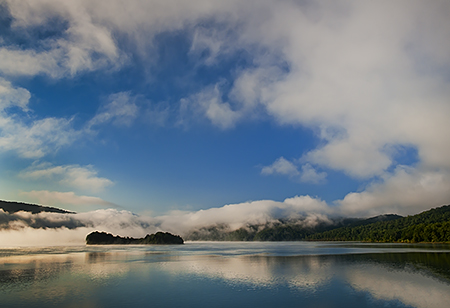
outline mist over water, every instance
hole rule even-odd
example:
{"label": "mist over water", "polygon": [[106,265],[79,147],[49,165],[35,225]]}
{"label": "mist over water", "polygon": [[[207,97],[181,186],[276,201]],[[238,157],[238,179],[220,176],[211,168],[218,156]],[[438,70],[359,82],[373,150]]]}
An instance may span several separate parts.
{"label": "mist over water", "polygon": [[185,236],[202,228],[219,227],[224,230],[231,231],[251,225],[263,225],[267,226],[282,220],[295,220],[296,223],[306,227],[313,227],[320,223],[331,224],[330,216],[337,216],[337,211],[326,205],[326,203],[308,196],[285,199],[282,203],[269,200],[257,201],[226,205],[222,207],[190,212],[173,211],[165,215],[153,217],[144,215],[138,215],[128,211],[113,209],[105,209],[81,213],[55,213],[43,212],[35,214],[28,212],[21,211],[14,213],[9,213],[0,209],[0,241],[3,246],[44,245],[83,245],[87,234],[93,231],[103,231],[123,236],[143,237],[147,234],[159,231],[169,232]]}
{"label": "mist over water", "polygon": [[351,243],[272,243],[189,242],[179,246],[103,246],[39,247],[0,249],[0,307],[128,307],[132,306],[173,307],[293,307],[351,307],[446,307],[450,301],[450,245],[355,244]]}

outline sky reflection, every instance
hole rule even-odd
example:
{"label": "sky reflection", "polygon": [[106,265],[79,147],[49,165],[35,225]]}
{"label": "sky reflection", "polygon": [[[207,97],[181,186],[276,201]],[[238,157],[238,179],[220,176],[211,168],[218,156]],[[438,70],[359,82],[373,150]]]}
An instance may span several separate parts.
{"label": "sky reflection", "polygon": [[[199,243],[181,247],[163,246],[99,246],[34,249],[30,250],[2,250],[0,260],[0,306],[5,307],[66,307],[82,305],[86,307],[118,307],[146,305],[151,303],[158,308],[177,305],[186,307],[213,305],[215,301],[224,307],[231,306],[242,307],[251,302],[265,308],[277,303],[285,307],[295,306],[301,301],[306,308],[321,305],[329,307],[344,307],[356,303],[361,307],[446,307],[450,301],[449,254],[442,250],[414,252],[407,248],[400,254],[396,247],[392,253],[381,253],[386,247],[366,248],[366,253],[350,254],[283,255],[296,245],[278,243],[258,245],[244,245],[226,244],[215,250],[216,243],[203,244]],[[281,255],[270,255],[277,247],[281,251]],[[261,247],[270,248],[268,253],[261,253]],[[325,249],[344,249],[339,245]],[[351,251],[362,247],[346,247]]]}

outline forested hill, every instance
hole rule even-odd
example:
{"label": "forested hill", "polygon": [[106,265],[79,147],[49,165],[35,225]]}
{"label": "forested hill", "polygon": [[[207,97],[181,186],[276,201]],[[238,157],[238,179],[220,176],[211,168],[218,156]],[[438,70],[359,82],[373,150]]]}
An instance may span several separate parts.
{"label": "forested hill", "polygon": [[11,213],[9,214],[15,213],[19,211],[23,211],[30,212],[34,214],[36,214],[42,212],[64,213],[72,213],[74,212],[67,211],[65,210],[52,207],[43,206],[32,204],[30,204],[19,202],[4,201],[0,200],[0,209],[2,209],[6,212]]}
{"label": "forested hill", "polygon": [[236,230],[231,230],[225,225],[216,225],[193,230],[184,237],[188,240],[217,241],[287,241],[310,240],[347,241],[382,242],[404,242],[408,243],[427,242],[450,242],[450,205],[429,210],[416,215],[404,217],[392,214],[382,215],[366,219],[351,218],[339,219],[334,219],[332,223],[320,223],[310,228],[300,221],[280,221],[265,225],[249,225]]}
{"label": "forested hill", "polygon": [[347,227],[343,227],[318,233],[312,234],[307,239],[314,240],[351,241],[380,242],[404,242],[408,243],[425,242],[450,242],[450,205],[446,205],[441,207],[429,210],[413,216],[409,216],[391,221],[378,222],[361,226]]}

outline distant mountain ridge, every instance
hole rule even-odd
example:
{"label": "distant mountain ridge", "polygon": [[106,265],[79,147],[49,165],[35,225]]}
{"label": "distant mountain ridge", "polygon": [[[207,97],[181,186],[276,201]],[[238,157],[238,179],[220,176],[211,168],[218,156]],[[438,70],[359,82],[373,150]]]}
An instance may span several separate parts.
{"label": "distant mountain ridge", "polygon": [[31,212],[31,213],[35,214],[43,212],[49,212],[67,214],[72,214],[76,212],[73,212],[62,209],[51,207],[25,203],[21,202],[8,201],[4,201],[0,200],[0,209],[2,209],[6,212],[10,213],[11,214],[21,211]]}
{"label": "distant mountain ridge", "polygon": [[353,227],[371,224],[375,222],[396,220],[404,217],[394,214],[385,214],[366,219],[364,218],[337,218],[332,220],[332,223],[321,222],[314,226],[305,225],[304,221],[300,219],[292,219],[288,220],[280,219],[274,222],[258,225],[250,225],[234,230],[228,230],[226,225],[216,225],[202,228],[189,232],[186,236],[186,240],[201,241],[278,241],[292,241],[305,240],[314,234],[343,227]]}

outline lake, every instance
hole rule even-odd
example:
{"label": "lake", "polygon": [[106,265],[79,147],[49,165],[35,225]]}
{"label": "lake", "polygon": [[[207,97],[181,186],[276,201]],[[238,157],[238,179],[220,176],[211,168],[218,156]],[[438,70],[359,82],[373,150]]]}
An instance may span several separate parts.
{"label": "lake", "polygon": [[316,307],[450,307],[450,246],[443,244],[376,244],[337,242],[188,242],[184,245],[113,246],[24,247],[14,248],[0,248],[0,307]]}

